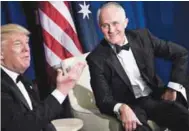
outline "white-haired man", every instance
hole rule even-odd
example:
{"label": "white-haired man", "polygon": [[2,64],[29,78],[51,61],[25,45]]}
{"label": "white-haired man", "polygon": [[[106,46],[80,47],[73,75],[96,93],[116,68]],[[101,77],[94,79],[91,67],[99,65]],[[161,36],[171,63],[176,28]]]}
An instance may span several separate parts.
{"label": "white-haired man", "polygon": [[78,63],[64,76],[62,70],[58,69],[57,72],[56,85],[56,89],[42,102],[40,102],[33,89],[30,83],[23,75],[23,74],[30,64],[30,57],[29,40],[29,36],[30,32],[26,29],[19,25],[15,24],[9,24],[1,26],[1,106],[1,115],[2,113],[1,120],[1,130],[4,131],[54,131],[56,130],[50,122],[57,116],[61,113],[61,105],[63,102],[70,89],[72,89],[80,76],[86,63]]}
{"label": "white-haired man", "polygon": [[[118,114],[125,130],[128,131],[149,131],[151,130],[146,121],[150,119],[162,126],[167,127],[173,131],[187,131],[189,128],[189,112],[184,106],[175,100],[179,97],[186,98],[186,90],[182,85],[185,83],[186,79],[188,52],[187,50],[180,46],[171,42],[167,42],[154,37],[147,29],[129,30],[125,30],[128,24],[128,19],[123,8],[118,4],[114,2],[110,2],[105,4],[98,10],[97,17],[101,31],[104,35],[104,38],[94,51],[92,51],[87,58],[87,61],[89,66],[91,78],[91,85],[95,95],[96,103],[102,113],[115,116]],[[164,85],[160,78],[156,75],[154,65],[154,58],[156,56],[165,58],[170,60],[173,62],[172,71],[170,77],[170,81],[167,88],[164,88]],[[184,97],[180,93],[184,94]]]}

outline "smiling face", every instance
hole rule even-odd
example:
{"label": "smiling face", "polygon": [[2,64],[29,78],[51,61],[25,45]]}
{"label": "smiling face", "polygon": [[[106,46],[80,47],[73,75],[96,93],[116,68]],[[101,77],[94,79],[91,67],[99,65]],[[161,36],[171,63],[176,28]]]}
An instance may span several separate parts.
{"label": "smiling face", "polygon": [[123,12],[123,10],[119,8],[114,5],[110,5],[101,9],[99,23],[101,30],[104,35],[105,39],[110,43],[112,44],[116,44],[120,45],[124,43],[125,37],[125,28],[127,27],[128,21],[128,20]]}
{"label": "smiling face", "polygon": [[20,74],[24,73],[26,69],[30,66],[30,53],[29,44],[29,39],[27,35],[23,33],[15,32],[13,33],[6,34],[6,36],[4,40],[2,41],[1,48],[1,63],[2,65],[10,70],[11,70]]}

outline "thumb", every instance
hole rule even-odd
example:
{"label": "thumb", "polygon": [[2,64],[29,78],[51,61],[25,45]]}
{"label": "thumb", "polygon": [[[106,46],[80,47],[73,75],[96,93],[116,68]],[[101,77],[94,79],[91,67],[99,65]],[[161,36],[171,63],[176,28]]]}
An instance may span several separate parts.
{"label": "thumb", "polygon": [[137,124],[139,125],[143,125],[139,120],[137,117]]}

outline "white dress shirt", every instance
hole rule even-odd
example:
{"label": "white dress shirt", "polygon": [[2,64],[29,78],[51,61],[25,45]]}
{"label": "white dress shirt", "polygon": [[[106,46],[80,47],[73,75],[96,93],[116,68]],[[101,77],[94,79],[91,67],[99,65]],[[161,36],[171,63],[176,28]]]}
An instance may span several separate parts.
{"label": "white dress shirt", "polygon": [[[20,80],[17,84],[16,80],[19,74],[10,70],[6,68],[1,65],[0,67],[4,70],[15,83],[23,95],[27,102],[31,110],[33,110],[33,108],[31,100],[26,89],[21,81]],[[66,96],[63,95],[59,90],[55,89],[51,94],[55,97],[60,104],[62,104]]]}
{"label": "white dress shirt", "polygon": [[134,92],[135,98],[138,98],[144,96],[148,96],[152,91],[148,86],[144,80],[143,79],[141,75],[137,65],[136,62],[136,61],[133,54],[131,50],[131,49],[130,47],[128,51],[126,50],[121,50],[119,54],[117,54],[117,56],[128,77],[130,81]]}
{"label": "white dress shirt", "polygon": [[[130,81],[134,92],[135,98],[139,98],[144,96],[148,96],[152,91],[151,88],[149,88],[145,81],[143,79],[141,75],[135,59],[131,49],[130,47],[129,50],[122,50],[117,54],[117,58],[118,58],[128,77]],[[185,98],[187,100],[185,88],[180,84],[172,82],[169,82],[168,85],[168,87],[180,92]],[[122,104],[123,103],[117,103],[114,107],[114,112],[118,113],[119,111],[119,109]],[[127,38],[125,36],[125,41],[123,45],[127,44],[128,42]],[[114,51],[116,51],[114,45],[110,44]]]}

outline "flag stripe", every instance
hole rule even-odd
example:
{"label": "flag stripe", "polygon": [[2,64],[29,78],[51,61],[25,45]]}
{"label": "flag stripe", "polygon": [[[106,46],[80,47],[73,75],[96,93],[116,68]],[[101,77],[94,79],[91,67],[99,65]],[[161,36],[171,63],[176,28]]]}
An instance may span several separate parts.
{"label": "flag stripe", "polygon": [[69,5],[68,1],[63,1],[65,5],[66,5],[69,10],[70,10],[70,3]]}
{"label": "flag stripe", "polygon": [[52,66],[60,64],[60,62],[63,60],[60,58],[46,46],[46,43],[44,43],[44,47],[45,51],[46,60],[50,66]]}
{"label": "flag stripe", "polygon": [[[76,29],[75,28],[74,23],[70,14],[68,8],[64,3],[65,2],[59,1],[50,1],[50,3],[53,7],[54,5],[54,8],[61,14],[56,13],[58,15],[62,15],[71,26],[75,33],[76,33]],[[54,14],[55,12],[52,13]]]}
{"label": "flag stripe", "polygon": [[41,15],[40,20],[43,21],[41,24],[44,30],[45,30],[51,35],[64,47],[73,55],[80,55],[81,53],[76,46],[73,41],[59,26],[55,23],[44,13],[39,9],[40,17]]}
{"label": "flag stripe", "polygon": [[72,54],[59,44],[59,42],[47,32],[45,31],[47,30],[43,30],[43,33],[46,37],[45,36],[44,41],[47,47],[52,50],[52,52],[56,54],[56,55],[62,59],[68,58],[74,56]]}
{"label": "flag stripe", "polygon": [[[79,43],[78,37],[75,30],[75,26],[73,24],[73,19],[72,21],[71,16],[68,9],[63,2],[58,2],[52,1],[54,2],[44,2],[43,6],[42,11],[46,13],[47,16],[53,20],[56,24],[60,26],[60,28],[66,32],[64,33],[68,33],[66,34],[72,39],[79,50],[83,50],[82,49],[80,45],[80,41]],[[52,11],[48,9],[49,8],[50,8],[54,11],[52,13]],[[43,7],[49,7],[47,8],[45,8]],[[66,13],[68,12],[69,14]],[[69,23],[71,22],[72,24]],[[60,6],[61,4],[61,8]]]}

